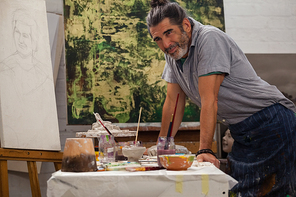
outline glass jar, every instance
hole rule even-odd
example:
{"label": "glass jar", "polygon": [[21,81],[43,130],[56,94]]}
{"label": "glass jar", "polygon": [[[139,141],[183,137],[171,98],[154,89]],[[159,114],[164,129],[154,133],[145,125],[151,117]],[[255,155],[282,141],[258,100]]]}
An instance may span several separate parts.
{"label": "glass jar", "polygon": [[115,159],[116,163],[118,161],[126,161],[128,158],[124,156],[122,152],[122,148],[126,146],[128,143],[126,142],[118,142],[117,144],[116,142],[115,151]]}
{"label": "glass jar", "polygon": [[175,152],[175,147],[174,138],[172,137],[160,137],[158,138],[157,149],[157,158],[158,164],[161,168],[162,166],[159,159],[159,155],[164,155],[175,154],[176,150]]}
{"label": "glass jar", "polygon": [[101,135],[99,141],[99,161],[102,163],[106,163],[115,162],[115,143],[114,136],[112,135]]}

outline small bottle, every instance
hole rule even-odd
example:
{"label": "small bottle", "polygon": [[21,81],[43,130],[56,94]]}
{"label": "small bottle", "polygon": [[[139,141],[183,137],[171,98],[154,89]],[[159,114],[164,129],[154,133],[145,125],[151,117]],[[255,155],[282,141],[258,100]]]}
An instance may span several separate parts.
{"label": "small bottle", "polygon": [[174,138],[172,137],[160,137],[158,138],[157,151],[157,158],[158,164],[161,168],[162,166],[159,159],[159,155],[164,155],[175,154],[176,150],[175,152],[175,147]]}
{"label": "small bottle", "polygon": [[112,135],[101,135],[99,141],[99,161],[102,163],[107,163],[114,162],[115,160],[115,143],[114,136]]}
{"label": "small bottle", "polygon": [[99,161],[99,150],[98,146],[95,146],[95,151],[96,161]]}

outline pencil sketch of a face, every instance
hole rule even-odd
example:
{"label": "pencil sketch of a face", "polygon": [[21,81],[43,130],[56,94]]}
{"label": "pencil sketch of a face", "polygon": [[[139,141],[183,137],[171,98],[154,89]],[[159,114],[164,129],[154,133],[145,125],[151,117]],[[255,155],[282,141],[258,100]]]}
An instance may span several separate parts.
{"label": "pencil sketch of a face", "polygon": [[37,50],[37,26],[36,22],[23,12],[18,10],[19,11],[15,13],[15,16],[13,20],[13,33],[15,45],[17,50],[22,58],[25,58],[33,55],[33,50]]}
{"label": "pencil sketch of a face", "polygon": [[46,66],[41,63],[34,55],[37,50],[38,38],[38,27],[35,20],[24,10],[15,10],[12,22],[13,28],[13,36],[14,44],[16,49],[15,53],[11,55],[2,62],[3,65],[1,70],[8,71],[13,73],[14,82],[19,81],[15,85],[16,90],[21,96],[33,93],[34,92],[40,92],[39,88],[45,83],[48,79],[47,75],[51,74],[46,71]]}
{"label": "pencil sketch of a face", "polygon": [[[51,66],[49,50],[48,53],[49,61],[42,59],[42,63],[37,55],[43,52],[38,50],[39,43],[42,32],[46,32],[48,37],[47,26],[45,21],[44,25],[40,18],[32,17],[29,10],[23,9],[16,9],[10,13],[13,13],[11,17],[12,37],[10,46],[3,46],[8,48],[14,46],[15,50],[12,54],[0,61],[0,119],[4,124],[0,126],[1,136],[1,146],[10,148],[47,149],[53,149],[60,148],[57,121],[57,115],[54,94],[52,66]],[[40,48],[41,50],[49,47],[49,43]],[[46,20],[46,11],[42,18]],[[52,143],[52,140],[57,141]],[[52,146],[54,143],[54,148]]]}

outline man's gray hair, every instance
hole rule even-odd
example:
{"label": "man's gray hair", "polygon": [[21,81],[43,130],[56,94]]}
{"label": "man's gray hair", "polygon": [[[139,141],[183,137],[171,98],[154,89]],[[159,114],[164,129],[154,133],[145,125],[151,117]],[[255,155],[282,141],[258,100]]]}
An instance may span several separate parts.
{"label": "man's gray hair", "polygon": [[182,27],[182,23],[184,19],[184,18],[188,18],[192,26],[193,26],[193,22],[189,19],[189,17],[184,9],[178,4],[174,2],[171,2],[167,0],[152,0],[150,4],[151,5],[151,9],[147,16],[146,20],[149,33],[151,35],[150,31],[150,27],[152,27],[157,26],[160,22],[166,18],[169,18],[171,24],[174,25],[178,25],[181,30],[183,29]]}

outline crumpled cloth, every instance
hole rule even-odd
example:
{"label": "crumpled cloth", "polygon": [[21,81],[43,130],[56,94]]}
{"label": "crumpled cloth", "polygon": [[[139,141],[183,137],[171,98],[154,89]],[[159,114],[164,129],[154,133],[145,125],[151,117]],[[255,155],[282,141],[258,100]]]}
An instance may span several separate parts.
{"label": "crumpled cloth", "polygon": [[[176,154],[177,153],[191,154],[191,153],[185,146],[179,145],[175,145]],[[149,147],[147,152],[148,156],[157,156],[157,145],[153,145],[155,146]]]}

